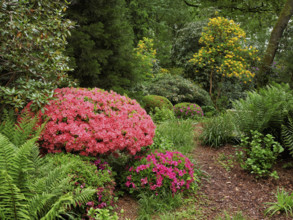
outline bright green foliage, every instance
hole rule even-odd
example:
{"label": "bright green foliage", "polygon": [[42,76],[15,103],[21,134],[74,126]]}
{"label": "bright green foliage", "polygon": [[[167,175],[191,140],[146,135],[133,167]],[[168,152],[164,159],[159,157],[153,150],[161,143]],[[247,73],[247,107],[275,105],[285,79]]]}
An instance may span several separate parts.
{"label": "bright green foliage", "polygon": [[63,53],[65,49],[66,41],[66,37],[71,34],[69,31],[73,24],[70,20],[66,20],[63,16],[68,4],[61,0],[53,1],[44,0],[40,1],[22,1],[18,2],[12,1],[2,1],[0,5],[0,33],[1,31],[0,48],[0,112],[6,107],[12,107],[17,111],[22,108],[31,100],[36,101],[32,107],[36,109],[42,107],[51,98],[53,94],[52,90],[58,87],[75,85],[68,79],[67,72],[70,70],[67,64],[68,59]]}
{"label": "bright green foliage", "polygon": [[170,211],[178,207],[183,204],[184,200],[183,196],[181,194],[177,194],[173,195],[170,193],[166,193],[164,192],[158,196],[156,195],[150,195],[146,193],[142,193],[139,195],[139,199],[138,201],[140,209],[139,210],[139,215],[138,220],[152,219],[151,218],[151,216],[158,213],[162,213]]}
{"label": "bright green foliage", "polygon": [[195,145],[194,134],[194,124],[192,120],[187,120],[175,119],[177,120],[172,120],[166,121],[158,125],[157,124],[156,133],[154,138],[154,142],[151,146],[151,149],[176,150],[186,154],[190,152],[194,149]]}
{"label": "bright green foliage", "polygon": [[[50,169],[44,163],[44,159],[39,156],[39,150],[35,143],[39,137],[33,136],[21,145],[14,145],[7,137],[0,133],[0,206],[1,214],[4,219],[42,219],[51,220],[66,214],[66,212],[71,206],[75,207],[80,203],[86,203],[96,191],[90,188],[83,190],[70,191],[70,178],[67,171],[71,163]],[[21,130],[15,130],[14,132],[21,132]],[[24,127],[20,125],[19,127]]]}
{"label": "bright green foliage", "polygon": [[227,114],[220,115],[216,117],[210,118],[205,121],[204,121],[202,134],[200,136],[200,140],[203,145],[205,145],[217,148],[224,145],[228,143],[233,143],[237,141],[237,139],[238,133],[233,120],[231,113],[225,113]]}
{"label": "bright green foliage", "polygon": [[293,96],[288,84],[277,84],[263,88],[258,91],[248,92],[246,99],[241,99],[232,103],[235,110],[234,114],[235,118],[235,124],[239,127],[240,131],[246,133],[244,134],[249,134],[250,130],[255,130],[260,132],[264,134],[273,134],[279,141],[280,135],[281,125],[288,113],[293,107]]}
{"label": "bright green foliage", "polygon": [[72,31],[72,35],[68,40],[69,44],[67,52],[71,59],[71,66],[75,69],[71,74],[80,81],[81,86],[86,87],[97,87],[105,89],[112,89],[118,92],[122,92],[129,87],[140,78],[140,73],[135,71],[133,52],[133,33],[131,27],[128,22],[127,17],[125,2],[124,0],[115,0],[111,1],[105,0],[97,1],[93,0],[85,1],[79,0],[71,3],[68,12],[68,17],[76,22],[78,26]]}
{"label": "bright green foliage", "polygon": [[155,110],[156,107],[160,109],[165,108],[172,110],[173,105],[172,104],[168,99],[162,96],[152,95],[148,95],[143,98],[142,101],[144,104],[144,109],[149,113]]}
{"label": "bright green foliage", "polygon": [[[47,163],[49,169],[54,169],[54,167],[59,167],[65,164],[71,164],[67,171],[71,177],[70,182],[73,183],[72,190],[83,188],[92,188],[97,190],[97,191],[90,201],[93,202],[93,206],[98,206],[103,203],[105,203],[103,207],[107,208],[113,205],[115,184],[114,177],[112,170],[108,164],[96,158],[87,157],[78,155],[58,153],[59,154],[50,154],[46,155],[45,159],[45,163]],[[85,203],[80,205],[82,206],[81,214],[85,214],[85,211],[87,207]],[[99,162],[96,167],[94,163],[95,161]],[[103,169],[99,169],[100,165]]]}
{"label": "bright green foliage", "polygon": [[171,110],[167,108],[163,108],[161,109],[157,107],[155,107],[154,112],[155,113],[150,112],[151,118],[152,116],[152,120],[157,123],[160,123],[165,121],[174,119],[175,117],[173,110]]}
{"label": "bright green foliage", "polygon": [[276,162],[278,156],[284,149],[278,142],[274,141],[274,137],[268,133],[265,137],[257,131],[251,131],[251,137],[245,136],[241,138],[241,142],[240,146],[243,147],[246,152],[246,159],[243,156],[242,159],[245,160],[241,164],[242,168],[249,171],[253,174],[255,174],[257,178],[262,177],[269,176],[269,175],[275,178],[278,178],[277,171],[271,172],[273,166]]}
{"label": "bright green foliage", "polygon": [[202,117],[203,117],[203,112],[200,106],[194,103],[191,103],[185,102],[183,103],[179,103],[174,106],[173,109],[176,117],[184,119],[192,118],[193,119],[198,119]]}
{"label": "bright green foliage", "polygon": [[174,104],[183,102],[187,102],[198,103],[200,106],[205,105],[213,105],[212,101],[208,93],[190,80],[186,79],[181,76],[177,75],[164,74],[160,74],[152,80],[150,84],[148,85],[146,89],[149,94],[153,94],[163,96],[167,98]]}
{"label": "bright green foliage", "polygon": [[214,88],[219,89],[219,82],[223,82],[225,78],[235,77],[240,79],[245,83],[249,82],[254,77],[254,73],[252,73],[248,70],[250,66],[249,59],[256,59],[255,55],[257,51],[253,48],[244,46],[245,33],[233,20],[229,20],[221,17],[212,18],[203,32],[199,42],[204,45],[193,57],[189,62],[194,63],[196,69],[195,74],[205,74],[207,79],[209,82],[209,92],[211,96]]}
{"label": "bright green foliage", "polygon": [[96,220],[118,220],[119,218],[116,212],[112,215],[111,214],[109,210],[107,209],[98,209],[100,208],[95,209],[91,207],[88,211],[88,214],[87,215],[91,218],[89,219]]}
{"label": "bright green foliage", "polygon": [[283,189],[280,191],[278,188],[276,195],[277,202],[273,202],[265,203],[271,206],[265,211],[266,216],[267,215],[270,214],[270,216],[272,216],[279,213],[280,212],[284,213],[285,212],[287,217],[289,216],[293,217],[293,192],[290,194]]}
{"label": "bright green foliage", "polygon": [[154,66],[157,62],[156,57],[156,50],[152,48],[154,47],[153,40],[148,38],[144,37],[142,41],[141,39],[138,43],[137,48],[134,49],[134,54],[137,61],[137,66],[136,68],[138,72],[142,75],[144,79],[149,79],[154,77],[154,73],[153,72]]}
{"label": "bright green foliage", "polygon": [[36,129],[35,127],[38,120],[38,118],[36,117],[32,119],[31,115],[26,111],[22,113],[17,124],[16,125],[15,120],[13,112],[4,111],[3,116],[3,123],[0,124],[0,133],[7,137],[11,143],[15,145],[16,146],[20,146],[22,145],[29,139],[33,136],[39,136],[41,131],[45,125],[45,124],[40,127]]}

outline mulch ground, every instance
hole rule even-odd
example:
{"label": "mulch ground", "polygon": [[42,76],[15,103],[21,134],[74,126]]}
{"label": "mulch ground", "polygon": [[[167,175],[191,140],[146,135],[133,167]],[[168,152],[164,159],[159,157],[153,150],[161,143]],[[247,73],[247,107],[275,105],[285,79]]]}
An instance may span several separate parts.
{"label": "mulch ground", "polygon": [[[203,217],[202,219],[214,219],[224,213],[224,210],[231,215],[241,212],[247,219],[255,219],[259,220],[266,219],[293,219],[281,213],[272,217],[264,216],[264,210],[268,207],[267,202],[275,202],[276,200],[275,195],[278,189],[285,189],[286,191],[291,193],[293,190],[293,169],[283,169],[282,167],[283,163],[279,163],[275,168],[277,171],[280,178],[278,179],[269,178],[265,179],[257,179],[252,175],[242,169],[236,161],[235,161],[229,165],[224,165],[232,161],[233,155],[235,155],[236,150],[233,146],[229,145],[216,149],[209,147],[198,145],[191,154],[197,162],[197,166],[202,170],[206,177],[201,178],[198,200],[199,199],[207,200],[200,206]],[[118,210],[123,208],[125,212],[121,219],[136,219],[138,206],[135,200],[125,196],[118,201]],[[196,129],[196,133],[200,133],[201,127],[199,124]],[[188,207],[190,208],[198,208],[198,203],[193,206]],[[196,217],[192,219],[197,219]]]}

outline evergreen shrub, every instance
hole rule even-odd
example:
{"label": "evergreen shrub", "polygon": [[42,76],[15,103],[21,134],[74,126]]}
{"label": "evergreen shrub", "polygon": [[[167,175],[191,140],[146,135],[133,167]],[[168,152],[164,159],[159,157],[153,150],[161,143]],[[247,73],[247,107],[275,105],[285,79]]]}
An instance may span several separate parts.
{"label": "evergreen shrub", "polygon": [[[145,111],[136,101],[113,92],[109,92],[96,88],[91,90],[85,89],[67,88],[55,89],[54,100],[50,101],[50,105],[47,105],[45,111],[39,113],[40,124],[49,119],[39,140],[42,153],[54,153],[63,151],[95,156],[101,154],[124,150],[133,155],[144,147],[152,144],[155,131],[155,126],[151,118]],[[26,107],[29,108],[31,103]]]}
{"label": "evergreen shrub", "polygon": [[191,81],[179,75],[161,74],[152,80],[152,83],[149,84],[147,88],[148,93],[162,96],[167,98],[174,104],[184,102],[188,102],[197,103],[202,106],[203,105],[209,105],[213,106],[213,103],[207,91],[206,91],[195,84]]}
{"label": "evergreen shrub", "polygon": [[166,108],[172,110],[173,105],[172,104],[168,99],[162,96],[154,95],[146,95],[142,100],[143,104],[144,102],[144,107],[147,112],[149,113],[154,111],[156,107],[160,109]]}

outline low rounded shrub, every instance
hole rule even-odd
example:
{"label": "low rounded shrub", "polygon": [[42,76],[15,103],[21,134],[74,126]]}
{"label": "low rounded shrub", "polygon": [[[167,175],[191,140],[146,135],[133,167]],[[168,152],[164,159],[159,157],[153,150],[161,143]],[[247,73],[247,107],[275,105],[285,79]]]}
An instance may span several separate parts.
{"label": "low rounded shrub", "polygon": [[[39,140],[42,153],[52,153],[64,151],[78,153],[82,155],[90,155],[94,156],[101,154],[124,150],[133,155],[144,147],[152,144],[155,131],[155,126],[151,118],[145,111],[136,101],[113,92],[109,92],[96,88],[91,90],[80,88],[64,88],[55,90],[54,99],[45,107],[45,111],[39,113],[39,122],[41,125],[44,121],[48,120],[44,130]],[[29,108],[31,103],[26,107]]]}
{"label": "low rounded shrub", "polygon": [[169,100],[174,104],[185,102],[198,103],[200,106],[205,105],[214,105],[207,91],[195,84],[190,80],[178,75],[165,74],[161,74],[152,80],[152,82],[148,85],[146,89],[148,93],[165,97]]}
{"label": "low rounded shrub", "polygon": [[184,102],[186,103],[181,103],[177,104],[173,107],[174,111],[176,117],[185,119],[190,118],[196,118],[203,117],[203,112],[200,106],[196,104],[192,103],[188,103]]}
{"label": "low rounded shrub", "polygon": [[172,194],[185,191],[190,189],[193,183],[195,184],[194,168],[194,164],[190,162],[190,160],[180,152],[175,152],[169,151],[161,152],[155,151],[151,153],[144,157],[139,157],[137,161],[128,170],[125,174],[125,185],[130,192],[131,193],[140,193],[144,192],[149,193],[154,193],[158,194],[162,192],[171,192]]}
{"label": "low rounded shrub", "polygon": [[144,107],[147,112],[149,113],[154,111],[156,107],[160,109],[166,108],[171,110],[173,106],[171,102],[166,98],[162,96],[152,95],[146,95],[142,100],[143,104],[144,102]]}
{"label": "low rounded shrub", "polygon": [[284,151],[284,149],[281,144],[274,140],[274,137],[270,134],[264,135],[257,131],[251,131],[251,136],[244,136],[241,138],[241,142],[240,146],[243,147],[246,153],[245,157],[242,153],[238,153],[238,157],[242,160],[241,163],[241,167],[246,170],[250,171],[250,173],[255,174],[257,178],[262,177],[271,176],[275,178],[279,178],[276,171],[271,171],[274,164],[276,164],[278,156]]}
{"label": "low rounded shrub", "polygon": [[217,114],[217,110],[212,106],[201,106],[203,112],[206,118],[207,117],[211,117]]}
{"label": "low rounded shrub", "polygon": [[[80,204],[81,210],[79,210],[80,214],[85,214],[91,207],[96,208],[106,208],[114,205],[114,190],[116,184],[114,180],[114,174],[110,166],[105,162],[99,159],[70,154],[58,153],[60,154],[50,154],[46,155],[46,163],[53,168],[59,166],[63,164],[72,164],[67,168],[69,172],[65,172],[70,175],[70,181],[72,185],[72,190],[78,189],[89,188],[93,188],[97,191],[92,199],[85,204]],[[77,210],[74,211],[77,212]]]}

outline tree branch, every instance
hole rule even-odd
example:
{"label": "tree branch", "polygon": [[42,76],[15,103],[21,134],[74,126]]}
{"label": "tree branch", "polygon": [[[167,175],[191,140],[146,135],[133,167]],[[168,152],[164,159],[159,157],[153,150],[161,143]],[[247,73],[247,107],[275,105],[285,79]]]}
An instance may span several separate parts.
{"label": "tree branch", "polygon": [[[259,6],[251,7],[239,7],[231,5],[216,5],[215,3],[215,7],[219,9],[227,9],[238,10],[242,12],[248,12],[252,13],[261,12],[272,12],[272,10],[264,7],[263,4]],[[183,0],[184,2],[187,6],[199,8],[200,6],[201,5],[196,5],[189,2],[187,0]]]}

